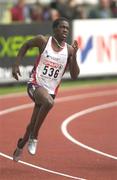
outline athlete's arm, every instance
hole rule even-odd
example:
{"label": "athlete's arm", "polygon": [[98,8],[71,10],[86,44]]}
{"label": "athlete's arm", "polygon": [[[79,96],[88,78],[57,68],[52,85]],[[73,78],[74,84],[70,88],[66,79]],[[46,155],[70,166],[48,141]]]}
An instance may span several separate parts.
{"label": "athlete's arm", "polygon": [[43,50],[47,41],[47,40],[44,36],[40,35],[39,35],[34,38],[25,42],[21,47],[19,50],[18,54],[16,58],[16,60],[12,68],[12,74],[15,79],[18,80],[18,75],[22,76],[21,75],[20,70],[19,68],[19,65],[21,61],[25,55],[28,50],[34,47],[38,47],[40,52],[40,54]]}
{"label": "athlete's arm", "polygon": [[68,47],[68,51],[69,55],[68,59],[69,63],[69,69],[71,77],[71,78],[75,80],[75,78],[76,80],[80,72],[80,70],[79,66],[77,62],[76,55],[78,48],[78,46],[77,41],[74,41],[73,45]]}

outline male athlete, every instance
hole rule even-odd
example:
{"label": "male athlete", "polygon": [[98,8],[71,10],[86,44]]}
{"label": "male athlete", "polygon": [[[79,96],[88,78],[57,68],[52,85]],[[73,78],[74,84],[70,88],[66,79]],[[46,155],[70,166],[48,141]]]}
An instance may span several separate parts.
{"label": "male athlete", "polygon": [[34,38],[30,40],[25,42],[20,49],[15,62],[12,69],[12,75],[17,81],[21,75],[19,67],[20,61],[21,61],[29,48],[38,47],[40,52],[38,58],[37,58],[31,73],[29,80],[27,84],[27,90],[29,95],[34,102],[35,103],[30,123],[29,124],[26,129],[26,131],[23,137],[19,139],[17,145],[16,149],[13,154],[13,161],[18,161],[19,160],[23,150],[23,148],[28,141],[28,152],[32,155],[36,154],[37,145],[38,133],[41,126],[44,120],[48,113],[52,108],[54,104],[54,100],[63,75],[67,66],[69,66],[70,75],[72,79],[77,79],[80,70],[76,59],[76,55],[78,48],[77,41],[74,41],[73,45],[66,44],[66,39],[68,35],[69,31],[69,23],[67,19],[63,18],[58,18],[53,23],[53,35],[48,38],[42,35],[39,35]]}

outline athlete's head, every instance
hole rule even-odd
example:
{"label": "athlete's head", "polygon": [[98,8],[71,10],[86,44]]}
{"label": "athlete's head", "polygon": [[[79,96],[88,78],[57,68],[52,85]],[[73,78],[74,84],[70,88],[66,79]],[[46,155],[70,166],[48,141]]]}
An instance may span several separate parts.
{"label": "athlete's head", "polygon": [[56,38],[60,40],[64,40],[65,41],[68,35],[69,31],[69,23],[67,19],[63,17],[56,19],[53,23],[52,28],[53,26],[53,31]]}

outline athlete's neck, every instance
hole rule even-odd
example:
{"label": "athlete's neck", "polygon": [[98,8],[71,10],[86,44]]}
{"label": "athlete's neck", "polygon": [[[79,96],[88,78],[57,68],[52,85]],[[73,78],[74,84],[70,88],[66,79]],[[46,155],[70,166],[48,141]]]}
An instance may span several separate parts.
{"label": "athlete's neck", "polygon": [[53,38],[57,45],[59,47],[63,49],[64,48],[64,44],[63,47],[53,35],[52,39]]}

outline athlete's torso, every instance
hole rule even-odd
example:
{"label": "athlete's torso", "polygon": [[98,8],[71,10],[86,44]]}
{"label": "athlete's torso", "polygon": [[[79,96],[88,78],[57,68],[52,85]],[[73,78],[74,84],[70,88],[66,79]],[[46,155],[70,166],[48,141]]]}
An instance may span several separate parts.
{"label": "athlete's torso", "polygon": [[68,56],[68,52],[67,43],[65,43],[65,45],[63,49],[61,51],[57,52],[52,48],[52,37],[49,37],[48,41],[44,50],[40,56],[38,57],[35,68],[33,70],[31,76],[29,80],[29,82],[36,84],[43,87],[47,90],[49,94],[56,94],[56,92],[57,90],[63,75],[67,64]]}

